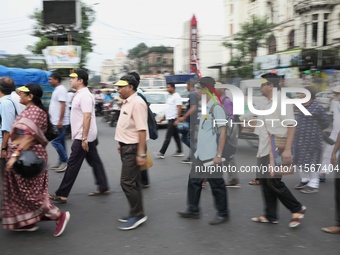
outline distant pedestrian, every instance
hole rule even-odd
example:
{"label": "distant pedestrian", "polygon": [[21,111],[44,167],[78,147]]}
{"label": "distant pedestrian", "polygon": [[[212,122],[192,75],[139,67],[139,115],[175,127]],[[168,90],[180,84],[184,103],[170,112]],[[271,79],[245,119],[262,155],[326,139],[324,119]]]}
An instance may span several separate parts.
{"label": "distant pedestrian", "polygon": [[[228,221],[229,217],[227,191],[223,177],[223,171],[210,173],[205,169],[217,169],[217,165],[222,168],[222,154],[226,139],[227,132],[225,122],[218,123],[214,124],[214,119],[224,119],[225,121],[226,116],[224,111],[220,104],[214,96],[209,96],[213,93],[213,89],[215,86],[215,80],[210,77],[204,77],[198,80],[197,88],[198,94],[200,99],[204,93],[207,98],[207,107],[206,112],[208,113],[213,112],[210,114],[206,114],[201,116],[198,128],[197,147],[193,160],[189,177],[187,191],[187,210],[178,212],[179,216],[183,218],[189,218],[198,219],[200,216],[199,202],[202,189],[202,183],[205,178],[209,182],[214,198],[214,203],[217,213],[213,219],[209,224],[214,225],[220,224]],[[219,134],[219,138],[217,140],[217,134]],[[203,170],[199,172],[197,169]]]}
{"label": "distant pedestrian", "polygon": [[183,116],[178,117],[174,123],[175,126],[177,126],[179,122],[184,122],[190,129],[182,131],[181,136],[182,141],[190,150],[188,157],[181,162],[184,163],[191,163],[191,159],[193,158],[193,154],[196,150],[196,138],[197,134],[198,116],[198,102],[199,100],[197,92],[195,89],[195,86],[197,82],[197,79],[191,78],[186,82],[187,86],[187,90],[189,91],[189,99],[186,105],[186,110]]}
{"label": "distant pedestrian", "polygon": [[120,183],[129,203],[130,209],[129,215],[117,219],[125,224],[117,228],[123,230],[128,230],[136,228],[147,220],[147,217],[144,213],[140,175],[140,166],[146,164],[146,142],[149,138],[147,119],[147,106],[142,98],[136,94],[138,85],[137,81],[133,75],[127,75],[122,77],[115,85],[117,86],[120,96],[124,101],[121,109],[121,113],[118,120],[116,129],[115,138],[118,142],[118,152],[120,155],[122,163],[121,176]]}
{"label": "distant pedestrian", "polygon": [[308,86],[304,87],[311,93],[311,98],[308,102],[303,104],[306,109],[312,114],[310,115],[306,115],[299,111],[297,122],[296,131],[294,139],[294,165],[296,166],[301,178],[300,183],[295,186],[295,189],[299,189],[301,192],[306,194],[318,192],[319,186],[319,166],[323,145],[322,130],[329,126],[329,119],[327,114],[323,107],[319,103],[315,101],[316,89],[312,86]]}
{"label": "distant pedestrian", "polygon": [[71,190],[76,179],[82,164],[85,158],[92,169],[96,182],[97,188],[94,192],[89,193],[90,196],[104,195],[109,193],[109,188],[105,171],[101,160],[98,154],[97,147],[98,142],[97,137],[97,128],[95,114],[95,103],[93,95],[90,92],[87,87],[88,83],[88,73],[82,69],[77,69],[75,72],[70,74],[70,78],[71,86],[77,90],[72,102],[71,119],[72,138],[73,142],[71,148],[71,153],[69,159],[67,168],[61,183],[54,195],[50,195],[51,200],[61,203],[66,203]]}
{"label": "distant pedestrian", "polygon": [[332,163],[334,169],[338,169],[337,171],[334,171],[335,177],[334,181],[335,197],[335,219],[336,223],[335,226],[327,227],[322,228],[322,231],[333,234],[340,234],[340,170],[339,172],[340,162],[340,157],[336,155],[340,148],[340,132],[339,130],[337,137],[335,145],[331,155],[331,165]]}
{"label": "distant pedestrian", "polygon": [[180,157],[184,156],[178,130],[175,124],[176,119],[181,115],[182,100],[180,95],[176,92],[175,83],[167,83],[167,90],[170,94],[166,102],[168,106],[165,111],[165,116],[158,121],[160,124],[165,118],[168,122],[166,136],[162,146],[158,154],[157,152],[155,157],[159,158],[164,159],[166,151],[170,143],[172,137],[175,139],[177,150],[172,156],[176,157]]}
{"label": "distant pedestrian", "polygon": [[52,72],[49,78],[49,82],[54,89],[51,98],[49,108],[49,113],[51,122],[55,130],[57,130],[59,134],[56,138],[51,141],[51,144],[57,152],[59,157],[58,162],[56,165],[50,167],[49,169],[54,170],[57,172],[62,172],[66,171],[68,159],[66,147],[66,135],[69,128],[70,121],[69,116],[69,109],[67,105],[67,90],[64,85],[61,84],[61,75],[57,72]]}

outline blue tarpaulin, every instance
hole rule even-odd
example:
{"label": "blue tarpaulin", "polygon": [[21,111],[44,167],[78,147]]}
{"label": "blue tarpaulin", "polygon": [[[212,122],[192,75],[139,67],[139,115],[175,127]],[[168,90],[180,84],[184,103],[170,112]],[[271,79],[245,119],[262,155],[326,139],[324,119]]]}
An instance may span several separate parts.
{"label": "blue tarpaulin", "polygon": [[0,77],[3,76],[8,76],[12,78],[17,86],[26,85],[24,84],[33,83],[40,85],[48,85],[48,79],[51,73],[51,72],[38,69],[30,68],[26,69],[18,68],[10,68],[3,66],[0,65]]}

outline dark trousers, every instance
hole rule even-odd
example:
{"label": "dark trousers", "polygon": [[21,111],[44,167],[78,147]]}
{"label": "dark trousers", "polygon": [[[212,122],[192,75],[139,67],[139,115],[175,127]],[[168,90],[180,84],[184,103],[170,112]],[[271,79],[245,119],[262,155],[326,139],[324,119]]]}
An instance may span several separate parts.
{"label": "dark trousers", "polygon": [[71,153],[68,162],[68,166],[65,173],[62,181],[58,189],[55,194],[59,196],[68,197],[71,190],[84,160],[86,158],[87,163],[91,166],[99,192],[104,192],[109,190],[106,174],[101,160],[98,154],[97,147],[97,140],[92,142],[88,142],[89,150],[87,153],[82,147],[82,140],[74,140],[71,147]]}
{"label": "dark trousers", "polygon": [[148,169],[147,169],[143,171],[141,171],[141,181],[143,185],[149,185]]}
{"label": "dark trousers", "polygon": [[181,136],[181,140],[190,150],[188,158],[194,158],[194,153],[196,150],[196,146],[197,142],[196,139],[197,127],[194,125],[192,128],[190,125],[190,129],[182,134]]}
{"label": "dark trousers", "polygon": [[[211,188],[214,199],[214,204],[217,211],[218,216],[225,217],[229,216],[228,206],[227,189],[225,188],[225,184],[222,173],[220,178],[207,178],[206,180],[208,181]],[[205,178],[196,178],[198,174],[194,174],[194,179],[190,174],[188,182],[187,199],[188,208],[187,210],[191,212],[199,212],[200,210],[199,205],[200,197],[202,189],[202,183]],[[202,166],[204,162],[198,159],[194,158],[191,169],[191,173],[194,173],[196,166]]]}
{"label": "dark trousers", "polygon": [[166,136],[161,149],[160,152],[160,153],[165,154],[166,151],[170,143],[171,137],[174,137],[177,147],[177,152],[180,153],[182,152],[182,147],[179,135],[178,130],[176,126],[174,126],[174,123],[175,119],[170,119],[172,120],[168,120],[168,123]]}
{"label": "dark trousers", "polygon": [[[269,221],[273,221],[278,220],[277,209],[278,200],[292,213],[296,213],[301,210],[302,205],[293,195],[282,180],[279,177],[271,178],[268,173],[264,173],[260,179],[261,189],[262,187],[262,193],[265,205],[265,215]],[[258,165],[262,165],[269,166],[269,155],[259,158],[258,159]]]}
{"label": "dark trousers", "polygon": [[140,168],[136,162],[137,148],[138,144],[126,144],[120,143],[120,152],[122,164],[121,174],[121,178],[120,182],[122,189],[126,196],[130,206],[130,212],[129,217],[144,217],[144,213],[143,206],[141,185],[140,174]]}
{"label": "dark trousers", "polygon": [[[335,215],[336,225],[340,227],[340,171],[336,171],[338,172],[335,172],[335,178],[334,182],[335,192]],[[340,167],[340,155],[338,158],[338,167]]]}

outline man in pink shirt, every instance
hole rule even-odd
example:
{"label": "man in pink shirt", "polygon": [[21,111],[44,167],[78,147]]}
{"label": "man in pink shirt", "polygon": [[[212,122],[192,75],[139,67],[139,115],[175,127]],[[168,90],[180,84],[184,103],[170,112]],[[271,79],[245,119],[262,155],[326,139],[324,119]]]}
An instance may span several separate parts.
{"label": "man in pink shirt", "polygon": [[117,228],[123,230],[128,230],[136,228],[147,220],[147,216],[144,214],[142,196],[140,173],[140,167],[146,163],[146,141],[149,137],[147,119],[147,106],[143,99],[137,95],[136,91],[138,86],[138,82],[133,75],[125,75],[115,84],[118,88],[118,92],[123,100],[123,104],[121,108],[121,112],[117,124],[115,138],[118,142],[118,153],[120,153],[122,164],[120,184],[128,200],[130,207],[129,216],[125,216],[118,219],[118,221],[125,223]]}
{"label": "man in pink shirt", "polygon": [[95,192],[88,193],[91,196],[109,194],[109,188],[105,171],[96,147],[98,143],[97,138],[97,128],[95,116],[95,101],[93,96],[87,87],[88,83],[88,75],[86,71],[82,69],[77,69],[75,72],[70,74],[71,87],[77,90],[72,101],[71,116],[71,130],[73,142],[67,168],[62,181],[55,195],[50,195],[50,199],[62,203],[66,203],[70,192],[76,179],[85,157],[92,169],[96,180],[97,188]]}

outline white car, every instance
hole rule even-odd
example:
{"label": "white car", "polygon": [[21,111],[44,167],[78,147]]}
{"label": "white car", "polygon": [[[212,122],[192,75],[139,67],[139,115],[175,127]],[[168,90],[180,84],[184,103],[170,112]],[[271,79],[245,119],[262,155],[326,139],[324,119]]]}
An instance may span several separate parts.
{"label": "white car", "polygon": [[[143,94],[147,100],[149,102],[151,111],[155,114],[155,118],[157,122],[162,118],[165,116],[165,111],[168,106],[167,101],[169,94],[168,92],[158,91],[159,92],[156,91],[152,92],[144,92]],[[164,120],[160,123],[157,124],[161,126],[169,124],[167,120]]]}

